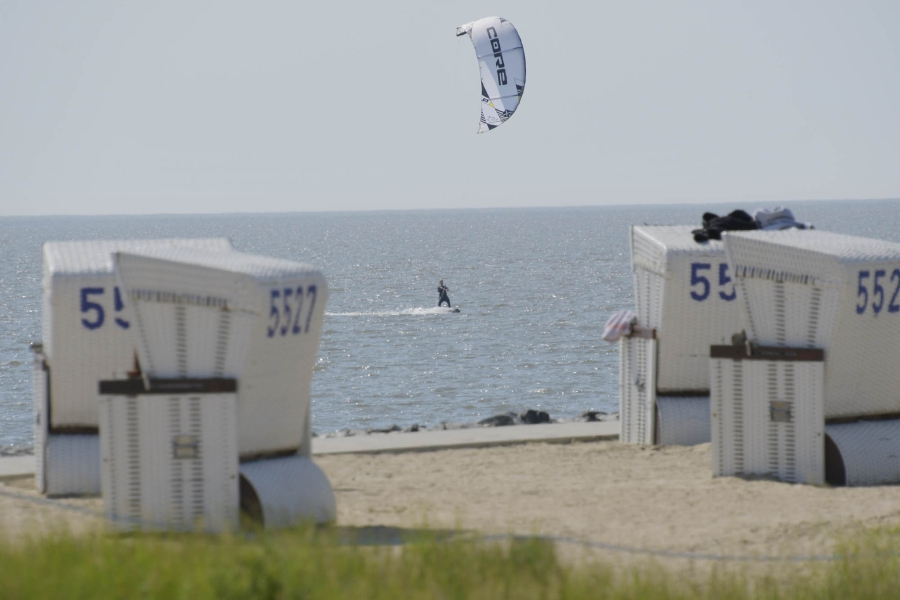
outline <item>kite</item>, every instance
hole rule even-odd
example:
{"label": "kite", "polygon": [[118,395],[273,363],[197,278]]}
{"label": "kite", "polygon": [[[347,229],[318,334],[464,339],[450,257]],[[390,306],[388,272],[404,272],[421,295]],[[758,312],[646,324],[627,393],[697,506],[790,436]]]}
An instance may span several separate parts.
{"label": "kite", "polygon": [[479,64],[482,87],[481,116],[478,131],[480,133],[494,129],[511,118],[521,101],[524,90],[526,75],[526,65],[522,42],[516,29],[511,22],[499,17],[486,17],[457,28],[457,36],[468,35],[474,46]]}

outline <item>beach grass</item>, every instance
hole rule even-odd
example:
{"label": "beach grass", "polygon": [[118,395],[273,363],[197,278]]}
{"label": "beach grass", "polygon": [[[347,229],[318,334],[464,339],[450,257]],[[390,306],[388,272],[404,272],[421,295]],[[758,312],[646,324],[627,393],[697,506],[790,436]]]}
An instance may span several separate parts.
{"label": "beach grass", "polygon": [[730,565],[704,570],[702,576],[686,577],[648,562],[617,569],[602,561],[560,561],[555,544],[539,538],[489,541],[466,535],[451,536],[422,533],[407,535],[402,543],[371,543],[334,528],[318,529],[310,527],[272,534],[262,533],[216,536],[181,534],[96,534],[76,536],[61,534],[28,541],[0,542],[0,599],[33,598],[176,598],[431,599],[607,599],[896,598],[900,589],[900,570],[895,531],[885,531],[843,548],[840,560],[808,565],[795,577],[752,575]]}

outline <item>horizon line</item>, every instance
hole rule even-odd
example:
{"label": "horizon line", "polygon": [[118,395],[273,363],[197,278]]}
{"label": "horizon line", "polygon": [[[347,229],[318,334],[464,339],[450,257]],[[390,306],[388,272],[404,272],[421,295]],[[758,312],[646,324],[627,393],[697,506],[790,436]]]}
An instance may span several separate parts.
{"label": "horizon line", "polygon": [[[533,206],[506,206],[407,208],[343,209],[332,209],[277,211],[185,212],[131,213],[65,213],[43,214],[2,214],[0,218],[19,218],[126,217],[145,217],[149,216],[162,217],[208,216],[212,215],[229,216],[309,214],[372,213],[395,212],[458,211],[512,210],[532,210],[598,208],[620,209],[640,206],[645,207],[676,207],[701,205],[714,206],[740,203],[726,200],[711,202],[707,200],[693,202],[689,201],[671,202],[641,202],[626,204],[584,204]],[[775,204],[779,205],[824,202],[883,202],[900,201],[900,197],[886,197],[882,198],[846,198],[753,201],[754,204]]]}

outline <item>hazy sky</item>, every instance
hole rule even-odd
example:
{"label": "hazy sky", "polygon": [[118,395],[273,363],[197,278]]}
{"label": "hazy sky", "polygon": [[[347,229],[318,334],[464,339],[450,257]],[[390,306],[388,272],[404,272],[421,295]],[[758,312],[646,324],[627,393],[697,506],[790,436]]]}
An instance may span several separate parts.
{"label": "hazy sky", "polygon": [[[796,199],[900,198],[900,3],[896,0],[686,0],[572,1],[522,0],[433,2],[418,0],[319,2],[275,1],[102,1],[0,0],[0,215],[236,212],[574,205],[725,201],[747,206]],[[501,15],[517,25],[529,64],[526,91],[515,117],[498,129],[476,136],[480,97],[477,62],[468,37],[455,38],[455,26],[489,15]]]}

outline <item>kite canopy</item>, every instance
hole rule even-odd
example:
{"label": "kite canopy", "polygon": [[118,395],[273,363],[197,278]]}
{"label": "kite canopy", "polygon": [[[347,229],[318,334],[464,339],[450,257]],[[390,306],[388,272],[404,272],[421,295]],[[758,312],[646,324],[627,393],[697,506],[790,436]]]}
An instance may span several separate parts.
{"label": "kite canopy", "polygon": [[497,127],[511,117],[520,103],[524,90],[526,75],[526,67],[523,46],[517,31],[511,22],[499,17],[488,17],[457,27],[457,36],[468,35],[473,43],[479,64],[482,88],[481,116],[478,133],[488,131]]}

